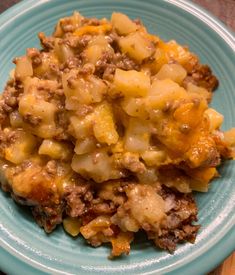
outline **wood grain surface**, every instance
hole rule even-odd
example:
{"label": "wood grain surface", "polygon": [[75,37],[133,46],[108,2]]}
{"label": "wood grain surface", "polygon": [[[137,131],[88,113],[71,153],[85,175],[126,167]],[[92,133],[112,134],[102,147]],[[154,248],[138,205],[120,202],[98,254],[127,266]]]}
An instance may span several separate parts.
{"label": "wood grain surface", "polygon": [[[193,0],[193,2],[194,2],[208,10],[222,21],[234,31],[235,31],[235,0]],[[213,271],[208,274],[211,275],[235,275],[235,251],[231,256],[224,261],[220,266]],[[2,12],[13,5],[21,1],[19,0],[0,0],[0,13]],[[1,270],[0,273],[1,275]]]}

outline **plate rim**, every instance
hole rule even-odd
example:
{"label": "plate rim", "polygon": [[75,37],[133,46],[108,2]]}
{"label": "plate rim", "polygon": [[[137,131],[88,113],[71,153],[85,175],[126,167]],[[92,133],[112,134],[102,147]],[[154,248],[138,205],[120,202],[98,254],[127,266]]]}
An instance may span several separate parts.
{"label": "plate rim", "polygon": [[[194,274],[200,274],[208,272],[223,260],[232,252],[235,250],[235,239],[235,220],[234,218],[232,225],[221,239],[206,251],[201,254],[190,263],[189,261],[184,265],[179,266],[175,271],[166,274],[180,274],[184,267],[184,273],[186,270]],[[3,271],[7,272],[11,272],[11,274],[19,274],[20,271],[26,275],[33,271],[36,274],[45,274],[56,271],[42,265],[38,262],[34,262],[33,260],[26,257],[6,243],[0,238],[0,264]],[[213,15],[208,11],[193,2],[185,0],[163,0],[161,1],[166,2],[176,6],[202,21],[213,31],[217,33],[224,42],[235,52],[235,41],[234,32],[220,20]],[[36,1],[32,0],[24,0],[19,2],[0,14],[0,35],[3,28],[16,18],[29,11],[35,8],[53,0],[40,0]],[[9,266],[6,259],[11,259],[13,264]],[[142,273],[143,274],[157,274],[153,270],[152,272]],[[71,274],[69,273],[57,270],[61,274]],[[217,252],[221,250],[221,254]]]}

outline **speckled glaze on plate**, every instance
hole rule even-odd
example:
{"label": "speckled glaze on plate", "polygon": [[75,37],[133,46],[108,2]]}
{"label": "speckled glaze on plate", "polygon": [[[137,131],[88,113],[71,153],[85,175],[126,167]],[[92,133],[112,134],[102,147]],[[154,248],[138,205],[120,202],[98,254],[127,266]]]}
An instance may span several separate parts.
{"label": "speckled glaze on plate", "polygon": [[[73,239],[64,233],[62,228],[58,228],[54,233],[48,236],[34,222],[29,212],[15,204],[8,195],[0,191],[0,269],[9,274],[95,274],[99,273],[112,274],[205,274],[217,265],[235,249],[235,164],[233,160],[224,164],[220,170],[222,177],[212,183],[209,194],[196,194],[199,210],[199,222],[202,226],[194,245],[188,244],[180,245],[174,255],[158,250],[147,240],[140,236],[132,246],[130,257],[124,257],[111,261],[107,259],[110,247],[104,246],[96,249],[88,246],[82,238]],[[210,65],[220,81],[220,87],[215,93],[214,100],[212,105],[225,116],[224,129],[235,126],[235,82],[234,78],[235,60],[235,53],[234,34],[230,32],[218,21],[206,12],[189,1],[181,0],[130,0],[126,1],[122,0],[26,0],[0,15],[0,90],[2,90],[7,79],[9,71],[14,67],[11,61],[13,57],[24,54],[26,47],[38,47],[37,32],[43,31],[49,34],[53,31],[53,26],[58,19],[72,13],[73,10],[79,10],[84,16],[109,17],[113,11],[124,12],[133,18],[140,17],[150,32],[156,33],[166,40],[174,39],[182,44],[189,45],[191,50],[199,55],[202,62]]]}

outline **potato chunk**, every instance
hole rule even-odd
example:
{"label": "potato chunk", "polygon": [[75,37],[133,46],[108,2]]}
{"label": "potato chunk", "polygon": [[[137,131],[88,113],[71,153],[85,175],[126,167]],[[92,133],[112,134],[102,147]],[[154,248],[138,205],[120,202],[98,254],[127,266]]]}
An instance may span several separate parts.
{"label": "potato chunk", "polygon": [[94,130],[94,134],[97,140],[102,143],[107,143],[108,145],[115,144],[118,140],[118,134],[115,128],[115,124],[112,111],[112,107],[106,102],[104,102],[98,106],[95,110],[95,120],[93,130]]}
{"label": "potato chunk", "polygon": [[114,28],[117,32],[118,34],[122,35],[126,35],[137,30],[138,26],[127,16],[124,14],[115,12],[112,14],[111,21],[111,22]]}
{"label": "potato chunk", "polygon": [[113,48],[110,46],[107,40],[104,35],[96,35],[98,36],[94,36],[89,43],[87,48],[84,51],[84,58],[86,63],[90,63],[96,65],[97,62],[106,54],[111,56],[114,52]]}
{"label": "potato chunk", "polygon": [[134,70],[126,71],[120,69],[116,69],[114,77],[114,82],[115,90],[119,91],[123,96],[134,97],[142,97],[146,96],[150,87],[150,77],[143,73],[144,72],[139,72]]}
{"label": "potato chunk", "polygon": [[72,236],[75,237],[80,233],[81,221],[80,219],[76,218],[75,218],[68,217],[63,220],[63,226],[65,231]]}
{"label": "potato chunk", "polygon": [[135,60],[140,63],[145,59],[151,56],[154,52],[154,47],[151,40],[149,39],[140,32],[136,32],[132,33],[125,37],[119,39],[119,45],[120,47],[122,52],[128,55]]}
{"label": "potato chunk", "polygon": [[73,136],[78,139],[83,139],[92,135],[93,133],[94,114],[92,113],[87,115],[83,118],[80,118],[76,116],[71,116],[70,119],[70,131]]}
{"label": "potato chunk", "polygon": [[210,126],[210,130],[212,131],[217,129],[220,128],[221,124],[223,123],[223,119],[224,119],[223,115],[218,112],[212,108],[210,108],[206,110],[205,113],[209,119]]}
{"label": "potato chunk", "polygon": [[141,152],[147,150],[149,146],[150,135],[149,130],[149,125],[146,121],[142,121],[138,119],[132,118],[130,118],[128,127],[126,131],[125,140],[125,148],[127,151],[134,152]]}
{"label": "potato chunk", "polygon": [[58,58],[58,59],[61,63],[65,62],[70,58],[74,57],[74,55],[73,51],[69,46],[64,43],[62,43],[61,39],[57,38],[55,40],[55,52]]}
{"label": "potato chunk", "polygon": [[82,139],[76,141],[76,145],[74,150],[78,155],[85,154],[91,152],[96,149],[96,144],[97,142],[95,138],[91,136],[92,137],[89,137]]}
{"label": "potato chunk", "polygon": [[141,156],[145,163],[149,166],[160,166],[166,160],[167,156],[166,152],[162,150],[145,150],[141,155]]}
{"label": "potato chunk", "polygon": [[157,78],[161,80],[166,79],[170,79],[175,82],[179,84],[181,84],[185,77],[186,77],[187,73],[186,71],[181,65],[177,64],[166,64],[162,66],[162,67],[156,76]]}
{"label": "potato chunk", "polygon": [[77,71],[71,71],[71,72],[67,74],[63,74],[62,79],[64,91],[66,98],[66,108],[70,110],[76,110],[78,109],[80,104],[89,104],[98,102],[102,101],[103,97],[107,90],[107,88],[105,84],[102,80],[97,77],[93,75],[89,75],[86,77],[79,75]]}
{"label": "potato chunk", "polygon": [[145,98],[139,98],[127,97],[122,100],[121,105],[124,111],[130,116],[136,117],[145,118],[149,115],[148,114],[146,110],[145,102]]}
{"label": "potato chunk", "polygon": [[31,94],[24,94],[21,98],[19,102],[19,112],[25,119],[25,121],[29,121],[27,124],[27,128],[31,128],[29,129],[36,135],[43,138],[50,138],[54,135],[56,130],[54,118],[57,109],[55,105],[51,103],[45,101],[41,99],[38,99],[35,95]]}
{"label": "potato chunk", "polygon": [[208,101],[212,100],[211,99],[211,95],[212,96],[210,92],[206,89],[202,87],[199,87],[191,83],[188,83],[187,85],[187,89],[188,93],[192,94],[196,94],[201,97],[202,97]]}
{"label": "potato chunk", "polygon": [[26,56],[24,56],[17,59],[16,58],[16,63],[15,76],[16,78],[23,79],[26,77],[28,77],[33,75],[33,70],[31,60]]}
{"label": "potato chunk", "polygon": [[122,175],[121,171],[120,171],[113,166],[112,161],[112,157],[110,157],[106,151],[102,149],[98,150],[98,149],[92,153],[85,154],[81,155],[74,155],[71,166],[74,171],[78,173],[84,177],[88,179],[92,179],[97,182],[102,182],[106,181],[110,179],[117,179],[121,177]]}
{"label": "potato chunk", "polygon": [[29,158],[37,144],[37,141],[35,137],[29,133],[24,131],[20,129],[17,129],[14,133],[15,140],[10,146],[5,149],[5,158],[9,161],[15,164],[19,164],[25,160],[25,159]]}
{"label": "potato chunk", "polygon": [[52,158],[53,159],[57,159],[64,160],[68,159],[71,155],[71,148],[65,143],[54,141],[56,140],[44,139],[39,149],[38,153],[41,155],[46,155]]}
{"label": "potato chunk", "polygon": [[167,105],[165,104],[170,103],[174,101],[179,100],[183,98],[187,95],[185,90],[182,88],[176,83],[169,79],[166,79],[162,80],[156,80],[152,83],[148,98],[146,103],[149,109],[162,109]]}

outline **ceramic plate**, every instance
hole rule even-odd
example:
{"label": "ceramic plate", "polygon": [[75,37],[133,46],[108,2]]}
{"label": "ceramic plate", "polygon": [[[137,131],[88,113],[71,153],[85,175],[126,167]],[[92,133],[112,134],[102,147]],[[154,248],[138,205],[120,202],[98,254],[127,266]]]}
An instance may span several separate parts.
{"label": "ceramic plate", "polygon": [[[14,203],[9,196],[0,191],[0,268],[8,274],[77,274],[92,274],[96,273],[115,274],[204,274],[212,269],[231,253],[235,247],[235,162],[231,161],[224,164],[220,169],[222,177],[214,181],[211,185],[210,192],[203,194],[195,194],[199,208],[199,222],[202,226],[195,244],[181,244],[173,255],[155,248],[152,244],[141,237],[133,244],[130,256],[121,258],[111,261],[107,259],[109,252],[109,247],[104,246],[96,249],[88,246],[82,238],[73,239],[64,233],[62,228],[58,228],[54,233],[48,236],[37,226],[28,212]],[[202,63],[208,63],[220,81],[220,85],[215,93],[214,100],[212,105],[225,116],[224,130],[235,125],[235,79],[234,75],[235,61],[235,54],[234,35],[226,29],[223,25],[210,15],[190,2],[182,0],[130,0],[126,1],[120,0],[26,0],[17,5],[0,15],[0,90],[2,90],[7,79],[9,72],[13,67],[11,60],[16,56],[24,54],[27,47],[39,47],[37,33],[42,30],[48,34],[52,33],[54,25],[59,18],[69,15],[76,10],[89,17],[109,17],[113,11],[124,12],[133,18],[140,17],[150,32],[156,33],[166,40],[173,39],[184,45],[189,45],[191,50],[199,55]]]}

